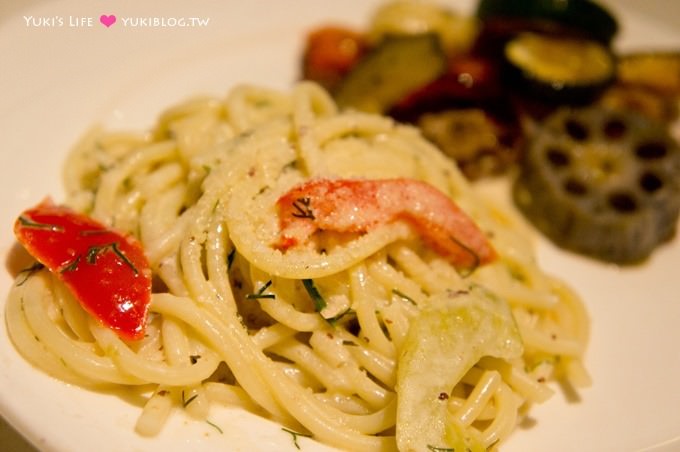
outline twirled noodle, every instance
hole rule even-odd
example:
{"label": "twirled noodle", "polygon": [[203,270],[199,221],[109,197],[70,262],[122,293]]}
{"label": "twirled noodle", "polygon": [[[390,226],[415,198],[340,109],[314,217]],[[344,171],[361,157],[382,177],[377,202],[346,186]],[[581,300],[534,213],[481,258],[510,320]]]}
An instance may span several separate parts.
{"label": "twirled noodle", "polygon": [[[545,401],[553,394],[546,382],[559,378],[578,386],[589,384],[582,360],[588,338],[588,317],[578,297],[563,283],[541,271],[521,224],[510,212],[480,197],[451,162],[421,137],[416,130],[385,118],[349,111],[340,113],[328,95],[314,84],[301,83],[289,95],[249,85],[237,87],[224,100],[208,98],[190,100],[163,113],[155,129],[145,134],[108,133],[96,128],[70,153],[65,172],[68,204],[108,224],[140,237],[156,276],[146,337],[137,343],[125,342],[90,318],[57,279],[44,270],[19,275],[7,301],[7,327],[16,346],[30,362],[58,378],[84,386],[126,385],[152,388],[136,428],[141,435],[157,434],[173,407],[185,408],[193,417],[206,417],[209,404],[238,405],[326,443],[350,450],[388,450],[395,449],[396,369],[410,321],[435,293],[481,284],[509,303],[525,344],[522,358],[512,362],[486,356],[452,389],[448,407],[456,423],[471,429],[487,448],[503,443],[531,404]],[[346,241],[335,240],[329,233],[322,251],[303,247],[282,252],[272,246],[279,233],[275,201],[296,183],[318,177],[379,179],[401,177],[424,180],[449,196],[477,222],[495,247],[500,259],[464,275],[422,244],[407,223],[394,221]],[[319,313],[301,281],[312,278],[328,305]]]}

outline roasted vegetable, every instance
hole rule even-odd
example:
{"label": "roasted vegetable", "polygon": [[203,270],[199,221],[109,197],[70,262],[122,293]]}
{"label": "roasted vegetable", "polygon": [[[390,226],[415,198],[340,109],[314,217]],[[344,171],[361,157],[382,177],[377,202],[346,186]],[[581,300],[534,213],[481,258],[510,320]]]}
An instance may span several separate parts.
{"label": "roasted vegetable", "polygon": [[680,98],[680,52],[672,52],[646,52],[626,54],[618,58],[617,71],[617,82],[605,92],[600,101],[605,107],[617,109],[630,109],[660,121],[670,123],[678,117],[678,109]]}
{"label": "roasted vegetable", "polygon": [[619,60],[617,75],[620,82],[624,84],[645,87],[668,96],[680,96],[680,52],[672,52],[648,52],[634,53],[621,56]]}
{"label": "roasted vegetable", "polygon": [[455,160],[468,178],[473,179],[504,173],[516,161],[523,143],[523,134],[514,106],[504,91],[499,65],[487,58],[470,55],[466,55],[451,59],[444,74],[436,80],[409,94],[389,111],[390,115],[401,121],[414,123],[421,128],[423,135],[439,147],[448,155]]}
{"label": "roasted vegetable", "polygon": [[509,41],[505,47],[504,56],[507,63],[509,76],[519,89],[525,94],[544,101],[565,104],[584,104],[593,100],[608,86],[614,81],[616,65],[614,56],[607,47],[593,40],[561,37],[528,32],[521,34]]}
{"label": "roasted vegetable", "polygon": [[468,107],[487,102],[494,102],[504,95],[500,64],[488,58],[472,55],[466,55],[450,59],[443,74],[431,82],[410,92],[395,105],[391,109],[389,113],[400,120],[413,121],[422,113],[457,107]]}
{"label": "roasted vegetable", "polygon": [[666,95],[660,92],[641,85],[617,83],[607,89],[598,99],[597,103],[607,108],[615,110],[634,111],[639,113],[654,120],[663,122],[669,124],[678,117],[678,97]]}
{"label": "roasted vegetable", "polygon": [[362,35],[348,28],[336,26],[326,26],[311,31],[308,36],[303,58],[302,71],[303,78],[316,81],[329,90],[333,90],[337,85],[356,64],[366,50],[367,45]]}
{"label": "roasted vegetable", "polygon": [[496,33],[510,34],[522,30],[529,30],[564,35],[572,35],[595,39],[608,45],[616,34],[618,30],[618,23],[612,14],[603,7],[596,3],[588,0],[524,0],[520,1],[500,0],[480,0],[477,7],[476,16],[482,21],[485,28],[494,29]]}
{"label": "roasted vegetable", "polygon": [[477,20],[473,17],[459,14],[455,11],[443,5],[432,2],[417,0],[396,0],[385,3],[375,11],[368,29],[367,38],[369,42],[377,43],[383,40],[386,36],[401,35],[414,35],[426,33],[433,33],[438,36],[444,49],[449,56],[463,54],[469,50],[477,34]]}
{"label": "roasted vegetable", "polygon": [[504,173],[516,163],[520,155],[524,138],[519,124],[507,121],[499,121],[482,108],[463,108],[423,114],[419,119],[417,124],[425,137],[439,147],[443,152],[456,161],[462,171],[468,179],[473,180]]}
{"label": "roasted vegetable", "polygon": [[442,49],[438,37],[434,34],[415,35],[387,37],[363,58],[340,84],[335,95],[336,100],[341,107],[350,107],[373,113],[384,113],[408,94],[438,78],[446,69],[446,56]]}
{"label": "roasted vegetable", "polygon": [[548,118],[535,135],[527,151],[521,172],[514,187],[514,201],[536,227],[559,246],[603,260],[620,264],[634,264],[648,257],[655,247],[671,237],[674,233],[680,208],[680,147],[669,135],[664,125],[632,112],[616,112],[594,107],[579,109],[561,109]]}

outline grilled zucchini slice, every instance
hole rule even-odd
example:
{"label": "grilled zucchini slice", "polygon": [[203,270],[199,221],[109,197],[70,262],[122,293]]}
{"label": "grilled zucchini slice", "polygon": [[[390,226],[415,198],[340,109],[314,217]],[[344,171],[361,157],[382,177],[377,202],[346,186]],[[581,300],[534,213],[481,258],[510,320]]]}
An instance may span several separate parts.
{"label": "grilled zucchini slice", "polygon": [[343,81],[334,96],[340,107],[345,108],[349,107],[372,113],[384,113],[408,94],[432,81],[441,75],[446,68],[446,57],[437,34],[426,33],[424,34],[391,36],[387,37],[362,59]]}
{"label": "grilled zucchini slice", "polygon": [[613,82],[616,76],[616,60],[609,48],[594,40],[547,35],[527,32],[520,34],[508,42],[504,50],[504,57],[507,63],[511,80],[521,90],[528,95],[545,101],[563,104],[584,104],[593,100]]}

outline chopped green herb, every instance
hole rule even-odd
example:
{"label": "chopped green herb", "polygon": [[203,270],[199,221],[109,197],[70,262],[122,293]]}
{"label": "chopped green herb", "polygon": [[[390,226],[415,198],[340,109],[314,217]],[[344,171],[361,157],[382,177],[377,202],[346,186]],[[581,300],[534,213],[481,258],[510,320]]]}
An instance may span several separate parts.
{"label": "chopped green herb", "polygon": [[291,214],[295,217],[300,218],[316,219],[310,206],[312,200],[308,197],[301,197],[294,201],[292,205],[298,212]]}
{"label": "chopped green herb", "polygon": [[19,216],[18,220],[22,226],[29,228],[42,229],[48,229],[52,231],[63,231],[63,227],[57,225],[37,222],[23,216]]}
{"label": "chopped green herb", "polygon": [[416,305],[416,302],[410,297],[405,294],[399,290],[395,288],[393,288],[392,291],[392,293],[403,299],[408,302],[409,302],[414,305]]}
{"label": "chopped green herb", "polygon": [[265,294],[264,291],[270,287],[272,283],[272,280],[268,280],[256,293],[251,294],[247,294],[246,297],[248,299],[260,299],[265,298],[272,299],[276,298],[274,294]]}
{"label": "chopped green herb", "polygon": [[210,425],[210,426],[214,428],[221,434],[223,434],[224,433],[222,429],[220,427],[213,423],[209,420],[206,419],[206,423]]}
{"label": "chopped green herb", "polygon": [[325,308],[328,305],[316,287],[312,279],[303,279],[302,281],[303,285],[313,302],[315,307],[315,311],[319,312]]}
{"label": "chopped green herb", "polygon": [[76,257],[61,268],[60,271],[62,273],[73,271],[75,271],[80,261],[81,257],[82,256],[78,255]]}
{"label": "chopped green herb", "polygon": [[295,444],[296,449],[300,450],[300,447],[297,441],[298,437],[306,437],[311,439],[312,435],[300,433],[301,432],[296,432],[292,430],[282,427],[282,431],[289,433],[293,438],[294,446]]}
{"label": "chopped green herb", "polygon": [[347,309],[337,314],[336,316],[328,318],[324,318],[329,324],[334,326],[340,319],[349,314],[355,313],[354,312],[351,308],[347,308]]}
{"label": "chopped green herb", "polygon": [[118,258],[131,268],[136,275],[138,272],[137,268],[134,265],[125,255],[119,248],[117,242],[113,242],[108,244],[98,246],[94,246],[89,249],[86,256],[87,262],[91,264],[95,264],[98,256],[109,250],[114,252]]}
{"label": "chopped green herb", "polygon": [[44,268],[44,265],[38,262],[36,262],[31,266],[19,272],[19,275],[25,275],[22,279],[17,281],[16,284],[17,287],[23,285],[28,279],[31,276],[36,272]]}
{"label": "chopped green herb", "polygon": [[452,236],[449,236],[449,238],[469,254],[473,257],[473,264],[468,268],[461,269],[461,276],[465,277],[469,276],[479,267],[481,262],[479,255],[470,248],[463,243]]}
{"label": "chopped green herb", "polygon": [[188,399],[185,399],[185,394],[184,389],[181,393],[182,403],[184,408],[185,408],[198,397],[198,394],[195,394]]}

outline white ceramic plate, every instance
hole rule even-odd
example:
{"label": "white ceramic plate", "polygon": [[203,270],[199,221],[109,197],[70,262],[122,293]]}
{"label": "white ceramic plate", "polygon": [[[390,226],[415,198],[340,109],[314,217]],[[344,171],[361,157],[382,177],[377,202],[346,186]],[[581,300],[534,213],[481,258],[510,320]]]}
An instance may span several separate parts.
{"label": "white ceramic plate", "polygon": [[[10,229],[16,214],[49,194],[58,200],[62,195],[60,171],[67,150],[90,125],[100,122],[111,128],[146,129],[162,109],[189,96],[202,93],[221,95],[236,83],[249,82],[285,89],[295,80],[304,33],[310,26],[331,21],[362,27],[377,1],[322,2],[317,0],[189,1],[140,2],[131,0],[105,2],[52,0],[21,9],[0,21],[0,169],[3,187],[0,197],[0,255],[9,256],[15,243]],[[586,360],[595,385],[579,394],[578,400],[560,392],[547,403],[532,410],[530,421],[513,435],[505,450],[597,451],[680,450],[680,289],[680,239],[659,249],[647,265],[629,270],[597,264],[559,251],[542,241],[538,253],[544,267],[568,281],[584,298],[592,318],[592,337]],[[31,368],[15,351],[8,339],[3,318],[0,322],[0,411],[3,417],[40,449],[57,451],[184,450],[295,450],[291,436],[273,424],[237,410],[222,410],[211,413],[211,419],[224,433],[202,422],[191,422],[176,413],[159,438],[143,439],[132,432],[139,409],[135,402],[112,394],[95,393],[62,384]],[[613,6],[624,28],[616,44],[623,48],[680,48],[678,4],[657,0],[638,6],[631,0]],[[179,17],[209,20],[205,26],[171,26]],[[0,300],[4,299],[11,281],[8,270],[0,272]],[[98,22],[101,14],[117,16],[117,22],[108,28]],[[300,438],[301,450],[324,450],[307,438]],[[461,0],[460,11],[470,11],[471,0]]]}

